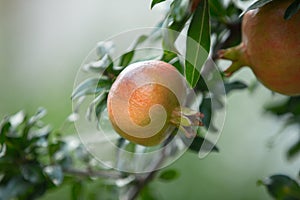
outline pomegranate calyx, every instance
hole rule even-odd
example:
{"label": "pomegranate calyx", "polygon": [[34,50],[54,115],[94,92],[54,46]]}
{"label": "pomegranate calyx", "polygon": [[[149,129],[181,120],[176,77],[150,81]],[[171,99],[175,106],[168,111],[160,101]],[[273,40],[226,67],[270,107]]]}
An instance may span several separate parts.
{"label": "pomegranate calyx", "polygon": [[173,110],[170,121],[170,123],[177,127],[182,131],[183,131],[188,138],[190,138],[196,136],[196,133],[192,127],[195,126],[203,126],[202,118],[203,119],[204,118],[204,114],[186,107],[179,107]]}
{"label": "pomegranate calyx", "polygon": [[220,59],[224,59],[232,61],[231,65],[224,71],[224,75],[227,77],[230,77],[234,72],[238,71],[241,67],[246,66],[250,66],[250,63],[247,56],[246,52],[246,48],[244,44],[242,42],[240,45],[226,49],[223,49],[218,52],[218,56]]}

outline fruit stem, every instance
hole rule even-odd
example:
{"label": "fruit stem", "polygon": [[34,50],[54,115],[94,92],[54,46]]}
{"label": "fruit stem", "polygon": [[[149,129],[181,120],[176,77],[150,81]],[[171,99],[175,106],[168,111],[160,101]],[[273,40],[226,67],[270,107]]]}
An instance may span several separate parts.
{"label": "fruit stem", "polygon": [[243,42],[237,46],[226,49],[225,49],[218,51],[218,57],[222,59],[231,60],[232,62],[232,64],[224,71],[224,75],[227,77],[231,76],[231,75],[242,67],[245,66],[249,66],[250,64],[246,51],[246,47]]}
{"label": "fruit stem", "polygon": [[196,133],[192,127],[195,126],[203,126],[202,118],[204,118],[204,114],[186,107],[178,107],[173,110],[171,117],[170,122],[184,132],[185,134],[188,138],[195,137],[196,135]]}

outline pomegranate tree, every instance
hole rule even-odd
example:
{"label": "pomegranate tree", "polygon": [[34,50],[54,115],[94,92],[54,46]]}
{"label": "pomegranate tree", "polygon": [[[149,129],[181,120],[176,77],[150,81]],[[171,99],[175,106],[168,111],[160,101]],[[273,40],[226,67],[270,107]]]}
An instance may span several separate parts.
{"label": "pomegranate tree", "polygon": [[242,25],[242,41],[240,45],[224,50],[219,51],[219,57],[233,61],[231,65],[225,72],[225,75],[229,76],[239,69],[244,66],[250,67],[260,82],[272,91],[291,96],[300,95],[300,15],[300,11],[286,21],[284,18],[284,14],[287,8],[293,1],[291,0],[275,0],[262,7],[246,12],[243,18]]}

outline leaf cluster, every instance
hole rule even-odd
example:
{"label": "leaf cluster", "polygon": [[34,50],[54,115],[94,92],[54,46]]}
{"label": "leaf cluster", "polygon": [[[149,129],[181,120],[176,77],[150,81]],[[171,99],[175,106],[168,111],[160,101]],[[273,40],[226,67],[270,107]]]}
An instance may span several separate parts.
{"label": "leaf cluster", "polygon": [[[28,199],[32,200],[44,195],[47,190],[54,189],[66,183],[74,183],[74,187],[78,188],[78,184],[83,178],[77,179],[81,172],[73,169],[77,166],[83,166],[91,170],[93,166],[91,157],[83,147],[78,139],[70,137],[68,138],[62,138],[60,132],[53,131],[51,127],[43,123],[42,119],[46,113],[45,109],[41,108],[32,116],[28,116],[23,110],[11,116],[7,116],[1,121],[0,126],[0,199]],[[86,179],[88,179],[94,174],[85,173]]]}

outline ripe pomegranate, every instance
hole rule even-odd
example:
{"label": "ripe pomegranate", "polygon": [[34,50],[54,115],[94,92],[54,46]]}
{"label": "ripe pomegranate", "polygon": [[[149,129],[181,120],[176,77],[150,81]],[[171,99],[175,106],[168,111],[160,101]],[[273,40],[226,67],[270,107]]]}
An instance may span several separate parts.
{"label": "ripe pomegranate", "polygon": [[283,16],[287,8],[294,0],[275,0],[262,7],[246,12],[243,18],[242,25],[242,41],[240,45],[219,52],[219,57],[233,61],[231,65],[225,72],[225,75],[229,76],[243,66],[247,66],[251,68],[259,81],[268,88],[273,91],[286,95],[293,96],[300,95],[300,12],[296,13],[291,19],[285,20]]}
{"label": "ripe pomegranate", "polygon": [[107,102],[108,115],[113,127],[117,133],[128,140],[144,146],[152,146],[160,144],[164,140],[174,127],[182,128],[189,137],[193,134],[187,127],[197,125],[202,125],[201,121],[202,115],[182,106],[186,98],[187,92],[185,80],[180,74],[175,67],[167,63],[160,61],[151,60],[134,63],[126,67],[119,75],[113,84],[109,92]]}

